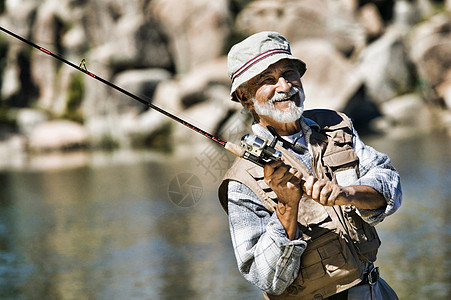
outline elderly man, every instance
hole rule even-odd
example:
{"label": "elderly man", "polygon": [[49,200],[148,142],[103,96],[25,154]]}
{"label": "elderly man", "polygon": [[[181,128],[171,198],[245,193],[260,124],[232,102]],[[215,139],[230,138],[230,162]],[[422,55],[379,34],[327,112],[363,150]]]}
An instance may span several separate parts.
{"label": "elderly man", "polygon": [[254,120],[252,127],[253,134],[263,139],[272,140],[275,134],[282,140],[275,146],[282,154],[282,160],[269,162],[262,167],[239,157],[227,172],[219,190],[219,197],[224,208],[228,212],[232,241],[239,269],[246,279],[262,290],[266,299],[397,299],[395,292],[379,276],[378,268],[373,265],[380,242],[374,226],[398,209],[401,203],[401,189],[399,176],[387,156],[362,143],[348,118],[343,114],[329,110],[316,110],[304,111],[303,106],[305,98],[301,78],[306,70],[305,63],[291,54],[289,42],[277,32],[261,32],[251,36],[234,46],[228,54],[228,71],[232,80],[231,99],[239,102],[252,113]]}

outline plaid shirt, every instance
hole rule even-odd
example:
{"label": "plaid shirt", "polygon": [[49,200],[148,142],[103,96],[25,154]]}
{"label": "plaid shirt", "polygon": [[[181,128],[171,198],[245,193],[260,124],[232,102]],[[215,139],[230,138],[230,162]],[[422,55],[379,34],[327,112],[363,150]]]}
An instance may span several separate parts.
{"label": "plaid shirt", "polygon": [[[239,270],[246,279],[262,290],[272,294],[281,294],[295,279],[298,275],[300,264],[300,258],[307,245],[300,237],[300,231],[296,240],[289,240],[283,227],[275,213],[268,211],[256,195],[244,184],[230,180],[228,188],[228,208],[231,237]],[[402,194],[399,175],[390,162],[388,156],[364,144],[359,138],[357,132],[353,129],[354,134],[353,141],[354,149],[360,160],[360,177],[353,185],[366,185],[372,187],[383,195],[387,202],[387,207],[375,210],[366,210],[358,209],[358,213],[365,221],[373,226],[382,221],[385,217],[394,213],[401,205]],[[301,122],[306,135],[305,139],[302,133],[286,138],[291,141],[299,143],[308,149],[305,140],[309,140],[310,127],[319,126],[311,120],[302,117]],[[259,124],[255,124],[251,127],[255,135],[265,138],[272,138],[269,132]],[[301,154],[290,150],[311,170],[311,154],[308,150]]]}

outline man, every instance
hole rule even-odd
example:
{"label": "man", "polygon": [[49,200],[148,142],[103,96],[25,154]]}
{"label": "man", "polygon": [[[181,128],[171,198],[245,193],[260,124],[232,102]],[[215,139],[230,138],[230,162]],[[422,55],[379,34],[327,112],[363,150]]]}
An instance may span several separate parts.
{"label": "man", "polygon": [[[228,72],[232,80],[231,99],[240,102],[254,117],[253,134],[271,141],[274,137],[272,132],[282,138],[275,148],[282,152],[282,160],[266,163],[263,168],[247,160],[238,158],[226,175],[219,189],[219,197],[224,208],[228,212],[232,241],[239,269],[245,278],[263,291],[266,299],[397,299],[395,292],[379,276],[378,269],[373,265],[380,242],[373,226],[398,209],[401,203],[401,189],[399,176],[387,156],[362,143],[348,118],[343,114],[328,110],[304,111],[303,106],[305,98],[301,78],[306,70],[305,63],[291,54],[289,42],[277,32],[261,32],[251,36],[232,47],[228,55]],[[276,131],[269,131],[270,126]]]}

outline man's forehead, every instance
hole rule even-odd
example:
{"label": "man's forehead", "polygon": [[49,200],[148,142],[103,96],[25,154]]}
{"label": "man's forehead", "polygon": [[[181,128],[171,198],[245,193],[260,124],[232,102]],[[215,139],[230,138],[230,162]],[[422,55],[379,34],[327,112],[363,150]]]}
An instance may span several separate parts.
{"label": "man's forehead", "polygon": [[271,65],[265,70],[258,75],[256,76],[259,77],[260,77],[271,73],[279,69],[284,70],[293,70],[293,69],[297,70],[297,68],[296,66],[291,60],[287,59],[283,59]]}

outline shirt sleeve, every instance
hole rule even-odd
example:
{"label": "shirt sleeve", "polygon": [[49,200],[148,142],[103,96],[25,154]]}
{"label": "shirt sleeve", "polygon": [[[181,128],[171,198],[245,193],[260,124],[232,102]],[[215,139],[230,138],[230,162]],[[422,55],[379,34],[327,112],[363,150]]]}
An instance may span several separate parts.
{"label": "shirt sleeve", "polygon": [[296,240],[289,240],[283,227],[276,214],[267,210],[255,194],[244,184],[234,181],[230,181],[228,187],[228,208],[231,238],[239,270],[246,279],[260,289],[269,293],[277,295],[283,293],[286,289],[296,278],[300,267],[300,258],[308,243],[299,238],[301,235],[299,231]]}
{"label": "shirt sleeve", "polygon": [[363,143],[360,139],[356,131],[353,129],[354,135],[353,142],[355,151],[359,159],[359,167],[360,177],[353,185],[363,185],[370,186],[383,195],[387,203],[386,207],[384,208],[373,210],[357,209],[357,211],[364,221],[374,226],[384,220],[384,218],[394,213],[401,206],[402,198],[402,194],[401,183],[399,174],[392,165],[388,156]]}

